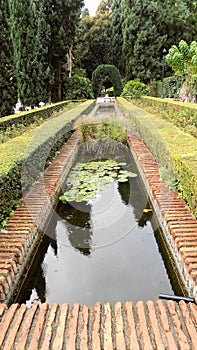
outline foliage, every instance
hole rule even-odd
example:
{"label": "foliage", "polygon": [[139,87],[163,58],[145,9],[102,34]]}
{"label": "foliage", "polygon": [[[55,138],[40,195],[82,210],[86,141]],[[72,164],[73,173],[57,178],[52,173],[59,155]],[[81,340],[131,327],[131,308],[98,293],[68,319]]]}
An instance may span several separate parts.
{"label": "foliage", "polygon": [[179,43],[178,48],[175,44],[170,49],[168,55],[166,56],[166,60],[169,65],[170,65],[177,75],[181,75],[181,76],[185,75],[190,77],[195,76],[197,76],[197,42],[193,41],[190,45],[188,44],[183,40],[182,39]]}
{"label": "foliage", "polygon": [[[17,84],[18,98],[23,105],[37,105],[38,101],[45,100],[45,86],[46,66],[45,61],[48,50],[46,45],[46,39],[42,36],[47,35],[46,24],[44,16],[44,12],[43,3],[37,0],[28,0],[24,2],[20,2],[13,0],[9,0],[9,20],[10,34],[13,46],[14,68]],[[26,34],[24,36],[24,29]]]}
{"label": "foliage", "polygon": [[143,95],[147,95],[149,93],[149,89],[148,86],[138,80],[131,80],[126,83],[123,89],[122,96],[130,96],[132,98],[138,98]]}
{"label": "foliage", "polygon": [[196,90],[197,86],[197,42],[195,41],[191,42],[191,44],[187,44],[185,40],[181,40],[178,46],[174,45],[170,48],[168,55],[166,56],[166,60],[167,62],[172,68],[175,72],[175,74],[182,76],[185,76],[186,86],[187,88],[188,86],[188,95],[189,93],[188,100],[195,102],[196,102],[197,98],[197,94]]}
{"label": "foliage", "polygon": [[99,96],[100,93],[102,88],[106,83],[106,82],[110,82],[114,89],[114,95],[119,97],[122,91],[122,83],[120,73],[118,69],[113,65],[101,65],[97,67],[97,69],[93,72],[92,79],[92,85],[95,98]]}
{"label": "foliage", "polygon": [[51,79],[49,89],[49,94],[54,102],[61,101],[62,97],[62,85],[63,75],[66,74],[66,67],[67,60],[66,59],[68,54],[72,49],[74,38],[76,33],[76,29],[80,19],[80,12],[83,5],[83,0],[42,0],[44,3],[45,14],[50,31],[49,40],[47,46],[49,50],[49,54],[47,55],[48,69],[51,75]]}
{"label": "foliage", "polygon": [[32,110],[32,111],[6,117],[0,119],[0,128],[4,131],[0,136],[0,144],[8,141],[9,139],[14,138],[20,135],[30,131],[42,124],[45,120],[54,116],[54,114],[57,116],[56,112],[68,110],[72,108],[78,103],[75,102],[67,101],[63,103],[59,103],[45,107],[41,109]]}
{"label": "foliage", "polygon": [[75,34],[76,27],[80,17],[80,11],[83,4],[83,0],[28,0],[24,2],[19,2],[15,0],[8,0],[9,8],[9,14],[8,18],[9,26],[9,35],[12,40],[13,48],[14,69],[17,83],[18,97],[20,101],[24,105],[34,105],[41,101],[61,101],[62,83],[63,74],[67,71],[65,66],[68,52],[70,52]]}
{"label": "foliage", "polygon": [[33,109],[29,111],[25,112],[22,112],[18,114],[13,114],[9,116],[4,117],[0,119],[0,126],[1,130],[5,133],[9,130],[12,131],[12,129],[16,131],[16,129],[20,129],[20,126],[24,125],[26,127],[35,122],[39,119],[43,119],[44,120],[52,116],[52,114],[62,110],[63,108],[64,110],[67,106],[69,107],[73,105],[68,101],[63,101],[65,102],[61,102],[54,104],[49,105],[42,108],[37,109]]}
{"label": "foliage", "polygon": [[155,113],[160,115],[163,119],[167,120],[175,125],[179,128],[193,136],[197,138],[197,107],[194,105],[192,105],[180,102],[170,101],[165,102],[167,103],[162,103],[162,100],[158,99],[155,104],[153,100],[148,98],[142,97],[143,105],[144,108],[149,107],[148,111],[151,111],[151,113]]}
{"label": "foliage", "polygon": [[97,139],[114,140],[118,142],[120,142],[124,144],[126,143],[126,133],[124,128],[118,124],[114,122],[105,122],[101,124],[83,124],[79,127],[82,132],[83,136],[83,141],[86,142],[89,140],[93,139]]}
{"label": "foliage", "polygon": [[77,75],[72,76],[74,77],[67,78],[64,82],[64,86],[63,86],[65,94],[65,99],[71,100],[86,99],[92,99],[94,98],[93,94],[92,87],[90,80],[87,78],[82,77]]}
{"label": "foliage", "polygon": [[137,78],[146,83],[160,75],[161,67],[161,54],[162,48],[166,41],[167,35],[161,31],[161,25],[164,21],[163,17],[164,13],[164,6],[163,1],[143,0],[135,1],[121,0],[121,15],[123,39],[123,47],[122,45],[123,55],[127,65],[125,67],[127,80],[132,79],[132,80]]}
{"label": "foliage", "polygon": [[160,116],[164,119],[172,123],[179,128],[197,138],[197,106],[180,102],[163,100],[164,99],[158,99],[142,96],[140,105],[138,102],[139,106],[147,110],[151,113],[153,113]]}
{"label": "foliage", "polygon": [[60,195],[60,200],[64,203],[72,201],[80,202],[84,201],[88,204],[90,203],[89,201],[95,200],[100,194],[104,190],[111,184],[116,180],[119,182],[127,182],[129,179],[129,177],[136,177],[137,174],[122,169],[121,164],[123,163],[119,163],[114,160],[110,160],[101,161],[91,161],[87,163],[77,163],[71,171],[66,182],[67,188],[66,192],[61,196]]}
{"label": "foliage", "polygon": [[186,202],[197,218],[197,205],[196,201],[197,195],[197,157],[196,153],[197,145],[197,140],[190,135],[184,132],[172,124],[156,115],[152,115],[139,110],[139,113],[135,114],[133,112],[133,104],[122,98],[118,98],[118,102],[122,109],[128,114],[133,126],[157,160],[161,167],[165,167],[171,176],[177,180],[178,191],[180,195]]}
{"label": "foliage", "polygon": [[112,33],[111,38],[112,50],[113,64],[117,66],[117,67],[120,71],[121,75],[124,76],[125,72],[125,62],[124,57],[122,53],[123,39],[122,30],[121,9],[121,1],[117,0],[113,0],[112,3]]}
{"label": "foliage", "polygon": [[13,49],[9,33],[9,29],[7,21],[8,15],[8,6],[7,1],[1,1],[0,4],[0,49],[1,47],[0,54],[0,94],[1,98],[0,109],[0,117],[5,116],[11,114],[13,107],[17,100],[16,86],[16,82],[13,76]]}
{"label": "foliage", "polygon": [[21,196],[22,185],[24,190],[35,183],[35,182],[44,170],[47,160],[50,159],[65,142],[68,136],[68,134],[72,129],[74,121],[80,114],[85,112],[91,105],[91,101],[88,101],[68,111],[61,113],[37,128],[31,131],[6,142],[6,143],[0,145],[0,221],[7,217],[12,209],[16,208]]}
{"label": "foliage", "polygon": [[[172,76],[164,78],[164,96],[167,98],[174,98],[179,99],[180,95],[180,93],[182,82],[182,78],[178,76]],[[161,95],[162,94],[158,95],[161,96]]]}
{"label": "foliage", "polygon": [[[176,44],[182,39],[191,41],[196,39],[197,31],[197,8],[196,1],[186,0],[160,0],[156,1],[152,0],[112,0],[112,49],[114,61],[122,74],[122,67],[119,67],[120,62],[123,62],[127,80],[139,79],[144,82],[148,83],[153,80],[157,80],[161,78],[162,60],[162,52],[164,48],[168,50],[173,44]],[[167,72],[171,74],[170,67]]]}
{"label": "foliage", "polygon": [[111,33],[112,29],[111,20],[112,16],[111,11],[111,0],[102,0],[94,17],[88,16],[86,11],[86,15],[81,18],[79,30],[77,34],[76,41],[73,52],[76,63],[80,65],[78,66],[83,69],[87,72],[87,75],[91,80],[92,76],[92,72],[101,64],[112,64],[111,39]]}

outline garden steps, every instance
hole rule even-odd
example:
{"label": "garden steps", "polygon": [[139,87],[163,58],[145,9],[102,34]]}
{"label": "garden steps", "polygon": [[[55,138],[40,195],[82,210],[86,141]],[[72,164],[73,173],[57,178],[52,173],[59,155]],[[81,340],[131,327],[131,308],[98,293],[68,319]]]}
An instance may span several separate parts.
{"label": "garden steps", "polygon": [[113,307],[109,303],[103,304],[98,302],[92,307],[77,304],[71,305],[65,303],[61,305],[55,303],[50,306],[46,303],[40,304],[35,301],[28,310],[27,305],[12,304],[9,308],[4,304],[0,304],[0,348],[6,350],[14,349],[18,350],[29,349],[27,350],[47,349],[58,350],[62,349],[71,350],[114,350],[142,350],[161,350],[196,349],[197,339],[197,331],[196,327],[197,319],[197,306],[193,303],[186,304],[183,300],[178,303],[171,301],[166,302],[159,300],[154,302],[150,300],[146,302],[139,301],[135,305],[131,302],[122,303],[118,301]]}

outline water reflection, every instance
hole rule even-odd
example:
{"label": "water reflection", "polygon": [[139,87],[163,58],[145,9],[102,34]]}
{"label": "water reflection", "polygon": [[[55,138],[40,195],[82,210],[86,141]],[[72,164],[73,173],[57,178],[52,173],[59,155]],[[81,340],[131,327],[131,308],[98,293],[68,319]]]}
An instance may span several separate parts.
{"label": "water reflection", "polygon": [[61,205],[59,208],[58,213],[65,223],[66,230],[68,237],[70,243],[72,247],[79,250],[83,255],[87,256],[91,254],[92,232],[90,226],[90,208],[87,212],[87,204],[83,203],[75,203],[74,208],[71,204]]}
{"label": "water reflection", "polygon": [[[141,300],[156,299],[160,293],[173,294],[171,283],[166,272],[163,260],[157,245],[151,223],[153,212],[144,213],[144,208],[149,208],[149,201],[143,190],[142,185],[138,178],[131,178],[128,183],[121,183],[115,182],[102,192],[101,196],[88,207],[83,207],[84,203],[74,203],[58,206],[57,211],[53,216],[48,226],[47,233],[43,240],[41,247],[37,256],[26,284],[26,288],[18,301],[30,303],[36,298],[43,302],[51,303],[55,302],[62,303],[66,302],[71,303],[78,302],[82,304],[94,305],[97,301],[114,303],[119,300],[123,302],[130,300],[134,302]],[[132,171],[136,172],[135,166],[132,166]]]}

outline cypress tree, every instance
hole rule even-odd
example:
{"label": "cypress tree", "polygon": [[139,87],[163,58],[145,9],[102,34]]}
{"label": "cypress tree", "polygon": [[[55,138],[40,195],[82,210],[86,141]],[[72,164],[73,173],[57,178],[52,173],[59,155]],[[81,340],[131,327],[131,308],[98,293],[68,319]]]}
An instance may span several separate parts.
{"label": "cypress tree", "polygon": [[126,59],[126,75],[127,79],[132,79],[137,78],[145,82],[149,82],[151,79],[158,78],[161,68],[161,54],[162,48],[165,44],[168,35],[163,34],[161,29],[162,27],[162,22],[164,14],[163,7],[163,2],[159,1],[156,2],[152,0],[136,0],[130,1],[126,0],[122,0],[122,8],[123,32],[123,52]]}
{"label": "cypress tree", "polygon": [[43,79],[45,68],[43,64],[47,49],[43,43],[42,36],[46,34],[44,22],[42,2],[38,2],[38,0],[27,0],[24,2],[16,0],[8,0],[10,13],[9,20],[10,32],[13,44],[14,54],[14,59],[15,75],[17,82],[18,94],[18,98],[23,105],[35,105],[47,95],[45,93]]}
{"label": "cypress tree", "polygon": [[11,43],[7,20],[8,16],[8,10],[7,1],[2,0],[0,3],[0,48],[1,46],[0,55],[0,94],[1,98],[0,111],[0,117],[8,115],[13,113],[13,107],[17,100],[16,82],[13,76],[13,52],[12,41]]}
{"label": "cypress tree", "polygon": [[44,6],[45,15],[47,19],[47,23],[50,28],[50,37],[48,43],[49,51],[47,56],[48,68],[51,73],[51,81],[49,95],[49,100],[51,97],[54,102],[61,100],[62,96],[62,88],[63,74],[66,74],[65,70],[66,58],[67,55],[71,50],[75,35],[77,25],[79,21],[81,9],[83,5],[83,0],[43,0]]}
{"label": "cypress tree", "polygon": [[124,66],[125,62],[124,57],[122,51],[123,42],[122,31],[121,9],[121,1],[119,0],[113,0],[112,5],[112,37],[111,35],[112,50],[113,64],[117,66],[120,71],[121,74],[124,75]]}

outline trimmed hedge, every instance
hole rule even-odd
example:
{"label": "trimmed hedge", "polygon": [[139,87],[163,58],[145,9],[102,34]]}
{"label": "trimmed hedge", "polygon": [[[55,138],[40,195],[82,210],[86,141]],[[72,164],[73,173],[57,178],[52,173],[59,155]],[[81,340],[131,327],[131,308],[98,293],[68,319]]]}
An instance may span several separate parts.
{"label": "trimmed hedge", "polygon": [[148,96],[141,96],[141,100],[148,106],[153,107],[161,107],[164,109],[171,106],[177,107],[181,110],[185,110],[186,108],[192,111],[193,112],[197,113],[197,104],[193,104],[189,103],[170,100],[159,98],[152,97]]}
{"label": "trimmed hedge", "polygon": [[114,89],[114,93],[115,97],[120,96],[123,88],[120,73],[117,67],[113,65],[106,64],[102,64],[97,67],[94,71],[92,75],[92,85],[94,96],[96,99],[98,97],[101,91],[103,83],[104,84],[108,79],[112,84]]}
{"label": "trimmed hedge", "polygon": [[133,127],[143,140],[160,165],[167,168],[171,176],[175,176],[178,181],[178,190],[180,194],[194,213],[197,217],[197,140],[189,134],[185,133],[177,127],[155,115],[152,115],[138,108],[123,98],[118,98],[118,102],[121,108],[129,118]]}
{"label": "trimmed hedge", "polygon": [[85,113],[93,107],[93,100],[89,100],[70,110],[59,114],[53,118],[47,121],[37,128],[30,132],[15,138],[1,145],[0,146],[0,222],[7,217],[10,213],[17,205],[22,195],[22,190],[24,190],[33,184],[43,172],[48,161],[63,144],[68,137],[71,130],[72,132],[73,123],[80,114]]}
{"label": "trimmed hedge", "polygon": [[127,82],[124,87],[121,96],[125,97],[128,96],[134,99],[136,99],[143,95],[145,95],[149,93],[149,89],[147,85],[143,83],[138,80],[131,80]]}
{"label": "trimmed hedge", "polygon": [[20,126],[21,124],[27,126],[33,123],[39,118],[41,118],[46,119],[50,117],[52,113],[60,111],[64,109],[67,105],[73,101],[68,100],[66,101],[61,102],[54,104],[49,105],[41,108],[35,109],[29,110],[31,111],[22,112],[8,116],[7,116],[0,118],[0,131],[5,132],[7,128],[9,128],[15,126]]}

